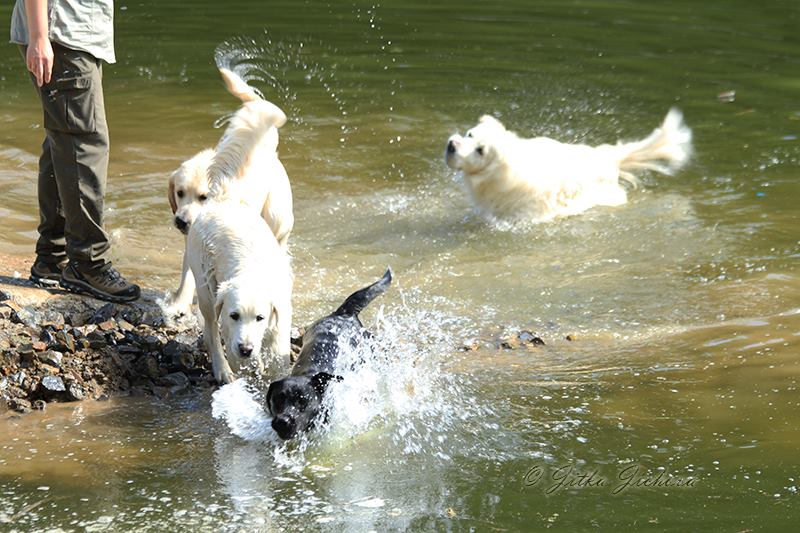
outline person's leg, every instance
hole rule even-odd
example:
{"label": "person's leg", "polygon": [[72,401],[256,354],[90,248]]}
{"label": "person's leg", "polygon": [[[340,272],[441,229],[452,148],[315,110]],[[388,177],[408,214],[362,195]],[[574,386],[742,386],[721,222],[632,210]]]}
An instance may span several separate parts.
{"label": "person's leg", "polygon": [[[50,285],[57,285],[66,262],[64,227],[65,223],[51,156],[49,139],[45,136],[39,161],[38,186],[38,198],[40,223],[38,227],[39,237],[36,244],[36,253],[37,257],[31,269],[31,280],[35,282]],[[20,46],[20,51],[24,60],[26,53],[26,46]],[[31,74],[31,80],[35,79]]]}
{"label": "person's leg", "polygon": [[51,81],[39,90],[44,110],[44,121],[60,203],[64,218],[65,249],[70,262],[60,280],[64,287],[114,301],[125,301],[139,297],[139,288],[125,281],[111,266],[108,260],[109,239],[103,228],[103,209],[109,153],[109,141],[104,107],[100,61],[87,53],[69,49],[54,44],[54,63]]}

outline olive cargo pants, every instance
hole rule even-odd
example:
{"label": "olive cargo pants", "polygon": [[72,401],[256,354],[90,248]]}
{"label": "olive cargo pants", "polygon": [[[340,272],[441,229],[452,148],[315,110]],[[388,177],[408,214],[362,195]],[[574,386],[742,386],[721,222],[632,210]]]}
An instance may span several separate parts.
{"label": "olive cargo pants", "polygon": [[[84,272],[104,266],[110,246],[108,236],[103,227],[103,211],[109,155],[109,139],[103,98],[101,61],[86,52],[73,50],[53,43],[54,63],[50,82],[37,89],[44,112],[44,126],[46,133],[39,162],[38,195],[40,217],[39,236],[36,246],[37,257],[46,262],[57,262],[63,260],[65,255]],[[21,47],[24,56],[26,47]]]}

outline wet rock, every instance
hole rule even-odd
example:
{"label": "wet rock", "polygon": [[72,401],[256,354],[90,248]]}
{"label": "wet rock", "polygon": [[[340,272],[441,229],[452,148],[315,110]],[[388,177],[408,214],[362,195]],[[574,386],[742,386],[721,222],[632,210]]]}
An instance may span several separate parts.
{"label": "wet rock", "polygon": [[143,347],[149,351],[154,351],[159,349],[162,344],[160,340],[157,336],[153,335],[147,335],[142,339]]}
{"label": "wet rock", "polygon": [[17,412],[22,413],[30,413],[32,410],[32,404],[29,400],[22,398],[11,398],[8,402],[8,407]]}
{"label": "wet rock", "polygon": [[538,336],[528,331],[521,331],[521,332],[506,338],[501,341],[500,346],[502,349],[511,350],[515,350],[522,347],[529,348],[541,346],[545,345],[544,341]]}
{"label": "wet rock", "polygon": [[158,380],[158,384],[172,389],[177,389],[181,391],[188,389],[190,384],[188,376],[182,372],[174,372],[164,376]]}
{"label": "wet rock", "polygon": [[480,345],[478,341],[474,339],[467,339],[462,342],[461,351],[475,351],[479,349]]}
{"label": "wet rock", "polygon": [[152,379],[156,379],[161,376],[158,362],[154,356],[146,356],[140,358],[137,362],[136,369],[139,374],[146,376]]}
{"label": "wet rock", "polygon": [[520,342],[524,345],[541,346],[545,345],[545,342],[539,337],[528,331],[521,331],[517,336]]}

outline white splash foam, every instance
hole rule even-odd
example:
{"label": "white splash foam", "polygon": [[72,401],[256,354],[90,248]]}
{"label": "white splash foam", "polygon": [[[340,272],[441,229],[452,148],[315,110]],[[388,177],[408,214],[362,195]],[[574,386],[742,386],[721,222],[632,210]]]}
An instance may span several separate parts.
{"label": "white splash foam", "polygon": [[225,422],[233,434],[247,441],[256,442],[268,442],[275,443],[279,442],[279,438],[271,426],[271,419],[256,398],[244,377],[222,387],[212,394],[212,416]]}

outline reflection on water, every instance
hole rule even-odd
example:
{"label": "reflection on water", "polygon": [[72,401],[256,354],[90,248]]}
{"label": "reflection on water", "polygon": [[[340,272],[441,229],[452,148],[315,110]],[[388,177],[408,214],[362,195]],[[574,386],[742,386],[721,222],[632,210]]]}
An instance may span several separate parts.
{"label": "reflection on water", "polygon": [[[333,391],[334,410],[329,431],[296,446],[247,441],[212,416],[210,395],[174,401],[120,399],[105,403],[50,407],[46,413],[0,420],[0,530],[298,530],[586,529],[649,525],[658,530],[727,530],[782,530],[797,521],[797,398],[800,283],[797,276],[797,129],[795,4],[712,3],[528,2],[355,4],[347,7],[321,2],[194,2],[192,12],[176,20],[174,1],[118,5],[119,64],[106,69],[106,100],[113,138],[107,217],[121,271],[164,292],[177,284],[184,238],[170,227],[165,178],[180,162],[219,139],[217,123],[237,106],[222,87],[212,58],[238,69],[291,116],[281,133],[280,154],[292,181],[297,222],[291,244],[296,276],[296,322],[301,325],[324,314],[390,263],[397,282],[365,320],[380,332],[380,357]],[[475,217],[460,185],[441,160],[446,138],[491,111],[519,133],[590,143],[640,138],[672,104],[681,107],[694,134],[697,154],[688,168],[675,177],[645,176],[627,205],[544,224],[507,227]],[[35,237],[35,176],[41,116],[15,48],[0,48],[0,218],[0,250],[29,257]],[[564,465],[612,480],[632,463],[649,471],[697,478],[693,488],[633,488],[615,496],[607,487],[573,487],[547,494],[547,476],[534,485],[528,472],[552,473]],[[534,350],[499,350],[495,340],[523,328],[535,330],[548,344]],[[474,352],[457,351],[468,338],[481,346]],[[716,95],[733,89],[736,100],[722,103]]]}

